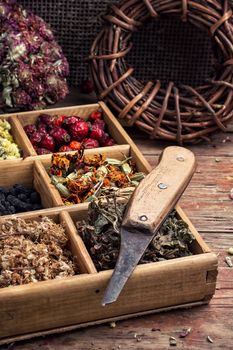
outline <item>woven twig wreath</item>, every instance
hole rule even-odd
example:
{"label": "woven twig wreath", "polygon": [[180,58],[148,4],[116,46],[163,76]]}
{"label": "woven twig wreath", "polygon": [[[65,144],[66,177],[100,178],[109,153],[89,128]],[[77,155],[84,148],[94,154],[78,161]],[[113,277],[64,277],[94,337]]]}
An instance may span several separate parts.
{"label": "woven twig wreath", "polygon": [[[119,6],[111,5],[109,13],[104,16],[105,24],[93,43],[89,57],[92,77],[99,98],[105,100],[117,113],[120,120],[126,125],[130,126],[134,124],[146,132],[150,134],[151,138],[159,138],[177,142],[181,144],[185,142],[197,142],[203,139],[209,140],[209,135],[219,129],[226,131],[226,125],[233,116],[233,38],[232,13],[227,0],[192,0],[124,0]],[[155,82],[150,81],[145,84],[133,77],[134,68],[128,66],[125,57],[132,47],[132,34],[152,16],[156,18],[163,14],[180,16],[183,21],[187,21],[199,28],[206,30],[212,38],[216,61],[215,75],[210,80],[195,88],[190,86],[184,85],[175,86],[173,82],[164,87],[159,80]]]}

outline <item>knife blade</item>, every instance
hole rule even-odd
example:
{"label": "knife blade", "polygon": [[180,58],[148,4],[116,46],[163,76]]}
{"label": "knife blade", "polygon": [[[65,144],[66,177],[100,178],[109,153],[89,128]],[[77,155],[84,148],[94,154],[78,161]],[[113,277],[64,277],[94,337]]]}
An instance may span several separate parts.
{"label": "knife blade", "polygon": [[160,161],[157,167],[148,174],[141,182],[135,190],[129,201],[123,220],[121,230],[121,247],[116,265],[102,301],[102,306],[115,302],[120,294],[127,281],[153,238],[166,218],[173,209],[189,183],[195,171],[196,165],[194,154],[189,150],[185,148],[176,146],[166,147],[160,157]]}

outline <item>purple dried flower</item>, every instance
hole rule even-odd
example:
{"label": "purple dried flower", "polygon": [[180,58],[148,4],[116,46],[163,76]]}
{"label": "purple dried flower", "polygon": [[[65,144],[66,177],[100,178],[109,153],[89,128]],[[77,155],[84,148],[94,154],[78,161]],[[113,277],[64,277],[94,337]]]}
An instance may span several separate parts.
{"label": "purple dried flower", "polygon": [[6,18],[10,11],[10,7],[5,3],[4,2],[0,2],[0,18],[1,20]]}
{"label": "purple dried flower", "polygon": [[13,101],[14,105],[16,105],[20,107],[22,106],[22,107],[26,105],[30,105],[31,101],[31,97],[27,94],[27,92],[20,88],[13,92],[12,93]]}
{"label": "purple dried flower", "polygon": [[69,66],[60,46],[56,42],[49,26],[41,18],[26,10],[17,4],[16,0],[0,1],[0,18],[1,22],[0,33],[0,91],[2,91],[0,98],[6,106],[27,109],[43,108],[50,104],[55,103],[66,96],[68,92],[68,88],[66,78],[69,73]]}

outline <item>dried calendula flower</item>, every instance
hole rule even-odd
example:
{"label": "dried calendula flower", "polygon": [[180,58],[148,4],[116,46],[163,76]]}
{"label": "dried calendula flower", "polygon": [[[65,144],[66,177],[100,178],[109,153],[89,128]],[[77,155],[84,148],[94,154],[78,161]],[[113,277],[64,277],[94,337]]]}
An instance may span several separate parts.
{"label": "dried calendula flower", "polygon": [[[89,206],[87,219],[84,221],[77,222],[77,228],[79,233],[83,239],[88,250],[98,271],[112,269],[114,268],[119,254],[120,246],[120,229],[127,203],[127,198],[119,200],[120,199],[110,193],[110,195],[92,202]],[[187,224],[177,216],[176,211],[173,211],[165,221],[147,249],[140,261],[141,264],[192,255],[190,248],[190,244],[195,240]]]}
{"label": "dried calendula flower", "polygon": [[130,196],[134,189],[145,176],[145,174],[136,172],[136,164],[132,161],[131,157],[121,160],[109,158],[102,154],[86,155],[83,154],[83,149],[74,155],[64,155],[54,154],[52,158],[52,163],[50,169],[51,181],[60,193],[65,205],[75,204],[92,201],[98,197],[105,196],[106,192],[110,191],[115,192],[121,189],[127,189]]}
{"label": "dried calendula flower", "polygon": [[18,218],[12,220],[8,220],[0,224],[0,288],[5,287],[24,284],[75,275],[78,271],[72,259],[71,253],[66,248],[68,239],[63,226],[44,216],[40,221],[28,221]]}

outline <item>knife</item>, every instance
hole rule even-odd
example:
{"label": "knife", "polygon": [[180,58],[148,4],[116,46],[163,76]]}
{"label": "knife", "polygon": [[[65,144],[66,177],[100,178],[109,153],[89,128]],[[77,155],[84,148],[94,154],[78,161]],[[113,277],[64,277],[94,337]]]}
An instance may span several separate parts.
{"label": "knife", "polygon": [[112,303],[116,301],[124,286],[153,238],[168,215],[172,210],[189,183],[195,171],[196,165],[194,154],[189,150],[185,148],[176,146],[172,146],[166,148],[160,157],[160,161],[157,167],[143,179],[135,190],[129,201],[123,220],[121,228],[121,246],[117,262],[111,278],[102,301],[103,306]]}

